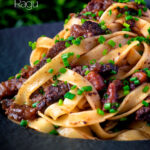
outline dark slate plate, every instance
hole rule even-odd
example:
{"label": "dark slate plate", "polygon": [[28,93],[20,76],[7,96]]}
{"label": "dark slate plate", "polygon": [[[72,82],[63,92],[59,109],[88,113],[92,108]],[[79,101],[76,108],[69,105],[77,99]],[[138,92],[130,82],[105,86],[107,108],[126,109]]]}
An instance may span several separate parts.
{"label": "dark slate plate", "polygon": [[[69,139],[57,136],[54,136],[46,134],[39,133],[31,129],[26,129],[15,124],[8,120],[4,114],[2,110],[0,110],[0,150],[34,150],[32,149],[41,150],[48,150],[46,149],[53,150],[146,150],[150,149],[150,141],[138,141],[128,142],[106,141],[95,141],[89,140],[73,139]],[[7,80],[8,77],[13,75],[17,73],[20,69],[24,65],[29,63],[29,56],[31,52],[31,48],[28,45],[28,41],[35,41],[38,37],[42,35],[46,35],[52,37],[62,29],[62,23],[52,23],[50,24],[46,24],[38,26],[26,27],[11,29],[5,29],[0,31],[0,81]]]}

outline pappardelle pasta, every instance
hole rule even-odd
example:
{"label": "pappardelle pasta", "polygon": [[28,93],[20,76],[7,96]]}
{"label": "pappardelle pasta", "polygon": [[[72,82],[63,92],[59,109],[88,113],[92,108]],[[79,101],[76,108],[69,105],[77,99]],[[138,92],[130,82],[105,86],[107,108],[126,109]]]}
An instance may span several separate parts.
{"label": "pappardelle pasta", "polygon": [[33,50],[30,56],[30,65],[25,65],[17,75],[0,84],[0,100],[5,113],[9,119],[16,123],[26,127],[32,128],[40,132],[54,134],[70,138],[93,139],[131,140],[146,140],[150,139],[150,52],[150,11],[146,6],[144,0],[135,0],[135,3],[128,0],[91,0],[79,14],[72,14],[65,20],[64,29],[60,32],[52,39],[41,35],[35,43],[29,42]]}

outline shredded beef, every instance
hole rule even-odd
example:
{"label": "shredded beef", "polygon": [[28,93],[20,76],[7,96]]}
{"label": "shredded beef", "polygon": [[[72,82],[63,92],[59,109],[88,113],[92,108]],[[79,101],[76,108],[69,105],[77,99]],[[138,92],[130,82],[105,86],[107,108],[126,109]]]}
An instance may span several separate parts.
{"label": "shredded beef", "polygon": [[83,69],[83,66],[76,66],[72,68],[72,70],[78,73],[83,76],[84,76],[86,71],[89,70],[90,71],[94,71],[100,73],[100,75],[104,76],[104,77],[112,75],[111,72],[113,70],[117,72],[118,72],[118,67],[116,65],[112,64],[111,63],[107,64],[100,65],[99,63],[94,63],[96,64],[88,65],[87,64],[87,68]]}
{"label": "shredded beef", "polygon": [[65,41],[59,41],[61,42],[57,42],[48,52],[46,56],[48,58],[53,58],[54,57],[60,52],[66,48],[65,45]]}
{"label": "shredded beef", "polygon": [[114,103],[118,103],[118,96],[117,92],[121,89],[122,89],[123,85],[121,81],[119,80],[115,80],[109,84],[107,91],[104,95],[106,95],[102,98],[103,108],[104,111],[104,105],[105,103],[109,103],[113,104]]}
{"label": "shredded beef", "polygon": [[136,113],[136,120],[143,121],[148,121],[146,122],[150,123],[150,106],[148,107],[143,107],[139,109]]}
{"label": "shredded beef", "polygon": [[145,72],[141,71],[134,73],[131,78],[136,77],[140,82],[140,84],[136,85],[135,85],[133,81],[130,81],[130,86],[131,90],[134,90],[135,88],[148,80],[147,75]]}
{"label": "shredded beef", "polygon": [[75,37],[76,38],[80,36],[84,36],[85,38],[94,36],[106,33],[107,30],[100,29],[102,28],[99,26],[100,25],[96,23],[91,21],[87,21],[81,25],[74,24],[71,28],[71,36]]}
{"label": "shredded beef", "polygon": [[19,88],[20,88],[22,84],[22,83],[26,80],[22,78],[18,79],[13,79],[0,83],[0,100],[1,100],[5,98],[9,98],[14,96],[17,92]]}
{"label": "shredded beef", "polygon": [[9,108],[5,110],[7,111],[5,112],[8,117],[12,119],[17,121],[21,121],[22,119],[27,120],[32,120],[36,118],[37,116],[37,112],[36,108],[33,108],[26,105],[18,105],[14,103],[12,104],[11,104]]}
{"label": "shredded beef", "polygon": [[88,75],[84,77],[94,86],[97,91],[98,91],[102,90],[105,86],[104,80],[101,76],[101,75],[94,71],[91,71],[91,72],[87,74]]}
{"label": "shredded beef", "polygon": [[127,24],[129,24],[131,28],[135,27],[135,25],[136,21],[133,19],[130,20],[129,21],[128,19]]}
{"label": "shredded beef", "polygon": [[[84,8],[82,12],[81,10],[81,14],[80,12],[79,16],[83,16],[81,15],[87,12],[92,12],[96,14],[98,14],[99,11],[102,10],[104,11],[105,10],[113,3],[113,0],[94,0],[90,1],[85,9]],[[87,18],[88,19],[92,19],[89,15]]]}
{"label": "shredded beef", "polygon": [[64,96],[66,92],[68,92],[70,88],[70,85],[69,84],[65,84],[62,82],[61,82],[56,86],[52,86],[52,85],[46,88],[45,91],[45,96],[46,104],[49,105],[53,103],[58,101],[59,99],[63,99]]}

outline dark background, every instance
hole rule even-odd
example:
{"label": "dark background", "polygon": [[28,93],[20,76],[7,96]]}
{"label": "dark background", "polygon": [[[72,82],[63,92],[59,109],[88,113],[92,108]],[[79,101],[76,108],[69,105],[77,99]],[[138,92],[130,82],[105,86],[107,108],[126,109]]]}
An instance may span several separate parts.
{"label": "dark background", "polygon": [[[50,22],[61,21],[67,18],[68,14],[71,12],[76,12],[76,13],[83,9],[84,5],[90,0],[21,0],[28,2],[26,7],[23,1],[20,6],[14,4],[20,4],[20,0],[0,0],[0,29],[5,28],[13,27],[17,27],[29,25],[46,23]],[[33,6],[32,9],[30,2],[32,2]],[[37,5],[38,2],[38,7],[36,7]]]}

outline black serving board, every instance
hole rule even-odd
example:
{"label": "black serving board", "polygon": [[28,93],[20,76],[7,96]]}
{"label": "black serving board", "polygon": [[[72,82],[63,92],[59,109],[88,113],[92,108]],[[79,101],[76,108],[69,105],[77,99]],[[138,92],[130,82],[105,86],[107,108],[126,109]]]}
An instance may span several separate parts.
{"label": "black serving board", "polygon": [[[27,129],[13,123],[7,119],[0,107],[0,150],[58,150],[150,150],[150,141],[137,141],[127,142],[112,141],[110,140],[108,141],[94,140],[70,139],[58,136],[56,136],[40,133],[31,129]],[[56,34],[61,30],[63,26],[62,22],[59,23],[55,23],[47,24],[36,26],[16,28],[0,30],[0,82],[8,79],[8,77],[16,74],[25,64],[29,64],[29,57],[32,49],[28,45],[28,41],[35,41],[39,36],[44,35],[52,37]]]}

